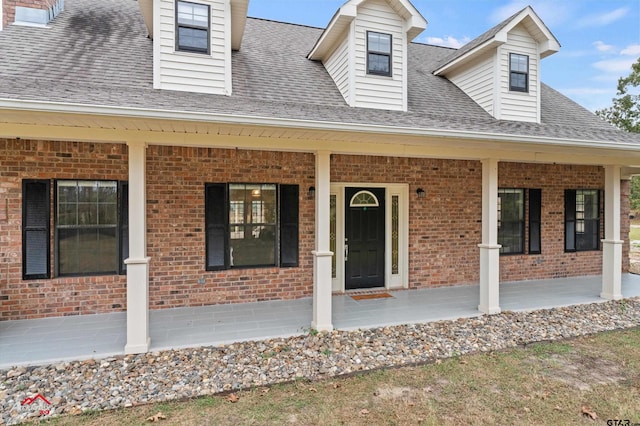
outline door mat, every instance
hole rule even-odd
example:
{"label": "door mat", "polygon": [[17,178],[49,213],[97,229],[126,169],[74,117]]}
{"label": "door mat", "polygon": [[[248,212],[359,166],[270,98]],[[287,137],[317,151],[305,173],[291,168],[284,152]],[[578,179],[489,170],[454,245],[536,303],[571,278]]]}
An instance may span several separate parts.
{"label": "door mat", "polygon": [[372,293],[374,294],[369,294],[351,295],[352,299],[357,300],[380,299],[383,298],[389,298],[393,297],[391,294],[387,293]]}

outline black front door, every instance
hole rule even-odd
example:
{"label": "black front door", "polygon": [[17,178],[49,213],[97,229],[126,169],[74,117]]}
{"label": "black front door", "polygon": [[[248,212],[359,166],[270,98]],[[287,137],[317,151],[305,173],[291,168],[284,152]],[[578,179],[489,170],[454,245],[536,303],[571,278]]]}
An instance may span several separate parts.
{"label": "black front door", "polygon": [[345,286],[346,290],[379,287],[384,287],[385,211],[385,188],[345,188],[345,280]]}

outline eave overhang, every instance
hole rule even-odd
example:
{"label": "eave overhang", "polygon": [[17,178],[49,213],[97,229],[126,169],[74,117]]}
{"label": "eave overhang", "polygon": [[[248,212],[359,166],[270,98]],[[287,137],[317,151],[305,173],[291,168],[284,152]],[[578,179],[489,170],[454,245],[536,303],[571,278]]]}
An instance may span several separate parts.
{"label": "eave overhang", "polygon": [[640,166],[640,143],[597,141],[455,130],[346,123],[212,113],[208,113],[29,101],[0,100],[0,138],[46,139],[72,141],[124,143],[136,141],[162,145],[214,147],[311,152],[325,149],[334,153],[464,159],[496,158],[502,161],[611,165],[618,165],[635,168]]}
{"label": "eave overhang", "polygon": [[[310,52],[307,57],[313,60],[321,60],[325,59],[327,55],[331,53],[337,42],[342,39],[345,32],[357,15],[358,7],[367,0],[350,0],[338,9]],[[410,2],[406,0],[391,0],[389,2],[396,11],[405,21],[405,30],[407,34],[407,42],[411,41],[426,28],[427,24],[426,20]]]}
{"label": "eave overhang", "polygon": [[[488,39],[459,55],[455,55],[446,63],[434,71],[434,75],[446,75],[450,72],[458,68],[463,66],[490,51],[507,42],[509,32],[518,25],[523,24],[539,45],[539,53],[541,59],[551,55],[559,51],[561,46],[559,42],[531,7],[529,6],[507,21],[500,24],[501,29]],[[468,43],[469,45],[477,43],[477,39]],[[464,51],[466,46],[462,46],[459,51]]]}
{"label": "eave overhang", "polygon": [[[243,36],[246,23],[249,0],[230,0],[231,12],[231,46],[233,50],[239,50],[241,46]],[[149,38],[153,38],[154,33],[153,28],[154,24],[153,19],[153,4],[154,0],[138,0],[140,10],[149,34]]]}

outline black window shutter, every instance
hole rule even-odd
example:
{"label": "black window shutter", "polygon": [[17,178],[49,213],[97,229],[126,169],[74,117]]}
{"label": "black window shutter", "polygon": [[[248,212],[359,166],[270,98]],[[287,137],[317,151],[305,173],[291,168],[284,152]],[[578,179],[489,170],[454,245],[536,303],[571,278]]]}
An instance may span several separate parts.
{"label": "black window shutter", "polygon": [[50,277],[50,180],[23,180],[22,187],[22,251],[23,279],[41,279]]}
{"label": "black window shutter", "polygon": [[565,190],[565,251],[576,251],[576,190]]}
{"label": "black window shutter", "polygon": [[540,254],[541,252],[541,189],[529,189],[529,254]]}
{"label": "black window shutter", "polygon": [[129,203],[128,188],[128,182],[120,182],[119,187],[119,195],[120,199],[119,210],[119,223],[120,227],[119,230],[120,236],[119,240],[120,258],[120,274],[126,274],[126,265],[124,262],[129,256],[129,228],[128,207]]}
{"label": "black window shutter", "polygon": [[219,270],[228,268],[229,262],[228,237],[227,226],[228,222],[227,205],[227,188],[226,184],[205,184],[205,217],[206,239],[206,270]]}
{"label": "black window shutter", "polygon": [[285,267],[297,267],[299,262],[299,227],[298,223],[299,219],[299,185],[280,185],[280,266]]}

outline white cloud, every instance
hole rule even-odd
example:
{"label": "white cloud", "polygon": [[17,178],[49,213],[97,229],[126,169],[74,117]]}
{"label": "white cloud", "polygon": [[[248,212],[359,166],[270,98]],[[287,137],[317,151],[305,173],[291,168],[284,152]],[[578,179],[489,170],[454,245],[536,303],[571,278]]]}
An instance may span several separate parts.
{"label": "white cloud", "polygon": [[626,75],[631,71],[631,67],[635,60],[634,58],[626,58],[622,59],[618,59],[604,60],[596,62],[593,65],[595,68],[605,72],[612,73],[619,75]]}
{"label": "white cloud", "polygon": [[576,26],[578,28],[595,27],[599,27],[606,26],[616,21],[625,17],[630,12],[630,8],[623,7],[614,10],[610,12],[602,14],[603,13],[588,15],[578,20]]}
{"label": "white cloud", "polygon": [[604,53],[610,52],[614,52],[615,48],[613,45],[608,45],[601,41],[597,41],[593,43],[593,44],[598,51]]}
{"label": "white cloud", "polygon": [[637,57],[640,56],[640,44],[636,44],[634,45],[630,45],[628,46],[619,53],[623,55],[628,55]]}
{"label": "white cloud", "polygon": [[470,41],[470,37],[463,37],[462,39],[458,39],[452,36],[446,36],[445,38],[437,37],[426,37],[425,40],[426,43],[434,45],[447,47],[458,48],[462,47]]}

